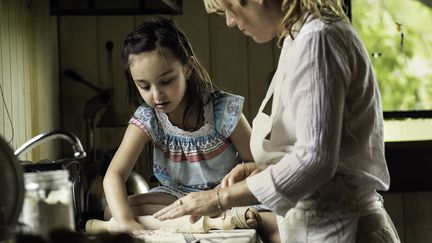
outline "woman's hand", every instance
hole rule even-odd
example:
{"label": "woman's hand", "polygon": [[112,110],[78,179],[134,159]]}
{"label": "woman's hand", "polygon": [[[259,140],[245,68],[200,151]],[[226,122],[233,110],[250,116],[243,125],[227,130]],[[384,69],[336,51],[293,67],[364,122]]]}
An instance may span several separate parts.
{"label": "woman's hand", "polygon": [[191,215],[191,222],[194,223],[199,220],[200,216],[217,216],[220,212],[218,206],[219,204],[218,197],[215,191],[219,189],[207,190],[209,191],[195,192],[191,193],[186,196],[179,199],[173,203],[153,214],[154,217],[160,220],[164,220],[177,218],[186,215]]}
{"label": "woman's hand", "polygon": [[243,179],[243,181],[236,183],[231,186],[224,188],[217,188],[205,191],[191,193],[153,214],[154,217],[160,220],[174,219],[186,215],[191,215],[190,222],[195,223],[202,216],[217,216],[224,211],[234,206],[244,206],[257,204],[259,203],[247,186],[246,182]]}
{"label": "woman's hand", "polygon": [[247,162],[249,163],[244,163],[236,165],[222,180],[221,183],[221,188],[225,187],[230,186],[237,182],[241,181],[245,179],[249,176],[253,175],[262,170],[260,170],[255,162]]}

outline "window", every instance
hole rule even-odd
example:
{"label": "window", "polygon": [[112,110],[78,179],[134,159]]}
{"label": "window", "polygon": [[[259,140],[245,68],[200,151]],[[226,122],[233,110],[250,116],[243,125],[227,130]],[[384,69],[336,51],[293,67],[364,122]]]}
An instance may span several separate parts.
{"label": "window", "polygon": [[390,142],[417,141],[432,140],[432,0],[345,0],[354,27],[364,42],[372,61],[381,92],[385,120],[384,127],[385,141]]}
{"label": "window", "polygon": [[372,60],[381,91],[383,107],[385,111],[399,111],[432,110],[432,1],[428,0],[351,0],[352,11],[352,23],[364,42]]}

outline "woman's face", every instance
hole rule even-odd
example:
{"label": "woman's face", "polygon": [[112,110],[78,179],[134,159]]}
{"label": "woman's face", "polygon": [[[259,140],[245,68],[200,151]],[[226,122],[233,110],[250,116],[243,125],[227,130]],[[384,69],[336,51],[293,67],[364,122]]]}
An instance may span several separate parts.
{"label": "woman's face", "polygon": [[131,75],[138,90],[141,96],[147,104],[161,112],[167,113],[178,112],[182,114],[185,104],[186,78],[186,68],[175,58],[170,54],[162,55],[156,51],[151,51],[129,56],[130,68]]}
{"label": "woman's face", "polygon": [[222,0],[224,7],[225,7],[226,21],[228,27],[232,27],[237,26],[246,36],[250,36],[256,43],[264,43],[273,39],[277,33],[277,29],[282,17],[280,3],[276,0]]}

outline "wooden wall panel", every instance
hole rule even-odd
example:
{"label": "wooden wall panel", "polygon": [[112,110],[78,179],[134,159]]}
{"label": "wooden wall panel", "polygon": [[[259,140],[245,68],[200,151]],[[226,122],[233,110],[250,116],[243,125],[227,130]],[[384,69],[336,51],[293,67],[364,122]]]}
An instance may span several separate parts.
{"label": "wooden wall panel", "polygon": [[[24,58],[26,51],[24,47],[26,38],[25,34],[27,27],[27,21],[23,18],[18,17],[24,15],[23,11],[26,11],[25,5],[25,1],[19,1],[19,6],[18,8],[20,11],[16,20],[16,24],[19,26],[23,26],[23,28],[18,29],[16,39],[17,46],[19,46],[22,48],[17,48],[17,54],[16,56],[17,60],[16,65],[21,68],[21,72],[17,72],[16,93],[18,97],[25,97],[26,93],[25,82],[26,78],[25,75],[26,73],[25,68],[27,67],[25,58]],[[26,99],[19,98],[18,102],[17,121],[18,126],[21,131],[17,133],[18,141],[25,141],[30,137],[30,133],[27,133],[26,125],[28,121],[25,111],[26,111]],[[14,147],[21,145],[22,144],[18,144]],[[21,82],[17,81],[21,79]]]}
{"label": "wooden wall panel", "polygon": [[[10,26],[9,31],[9,40],[10,50],[9,54],[10,80],[10,92],[5,92],[9,93],[11,101],[10,108],[13,112],[11,115],[12,121],[12,125],[14,126],[14,130],[19,130],[19,114],[20,102],[14,94],[18,94],[19,92],[17,85],[19,81],[20,83],[18,76],[22,68],[18,66],[18,61],[17,61],[19,46],[17,40],[17,33],[22,26],[18,26],[17,20],[19,17],[20,11],[21,13],[19,3],[14,4],[10,5],[9,18],[9,23],[15,23]],[[14,138],[11,145],[14,147],[20,146],[18,144],[19,134],[13,133]],[[11,137],[12,135],[12,131],[10,131]]]}
{"label": "wooden wall panel", "polygon": [[11,62],[10,58],[11,54],[10,32],[12,31],[13,27],[10,16],[13,11],[7,11],[10,9],[14,9],[14,5],[9,1],[2,0],[2,5],[0,9],[1,13],[0,12],[1,19],[0,23],[2,32],[0,36],[1,40],[2,58],[2,70],[1,74],[2,78],[3,99],[2,103],[5,110],[8,109],[10,117],[8,116],[7,111],[3,112],[2,123],[2,135],[7,142],[13,139],[12,134],[12,125],[10,119],[13,115],[12,103],[11,70]]}
{"label": "wooden wall panel", "polygon": [[197,58],[204,67],[209,73],[211,72],[210,67],[210,44],[211,42],[210,37],[209,20],[209,16],[206,12],[202,1],[197,2],[193,1],[183,1],[183,14],[174,16],[174,20],[178,24],[188,37]]}
{"label": "wooden wall panel", "polygon": [[250,110],[249,120],[251,124],[258,111],[259,108],[265,96],[268,87],[271,81],[274,71],[278,63],[274,61],[274,53],[273,49],[274,43],[270,42],[265,44],[257,44],[252,40],[248,38],[248,49],[249,57],[248,61],[249,83],[254,85],[249,85],[248,96],[249,100]]}
{"label": "wooden wall panel", "polygon": [[169,19],[173,19],[173,16],[171,15],[135,15],[134,18],[134,24],[129,31],[131,31],[135,28],[141,25],[144,20],[158,16],[164,17]]}
{"label": "wooden wall panel", "polygon": [[[32,80],[34,80],[34,75],[35,65],[31,65],[31,62],[28,60],[34,59],[34,45],[28,42],[31,40],[34,34],[33,22],[32,18],[22,18],[23,22],[23,28],[22,32],[23,36],[22,43],[23,57],[23,62],[22,64],[24,81],[22,83],[23,89],[21,93],[22,97],[27,97],[21,100],[24,100],[24,106],[23,110],[25,118],[24,117],[25,126],[20,128],[23,138],[22,142],[26,141],[32,137],[37,134],[33,134],[32,125],[28,125],[32,123],[32,111],[31,100],[29,96],[33,91],[32,86]],[[29,12],[29,9],[25,6],[25,11]],[[58,110],[57,119],[60,119]],[[37,159],[43,159],[41,158],[34,158]],[[53,50],[57,52],[59,50]],[[24,5],[26,3],[21,3]],[[30,156],[32,154],[27,154]],[[30,159],[29,157],[26,159]],[[57,33],[57,31],[54,32]]]}
{"label": "wooden wall panel", "polygon": [[[35,66],[35,79],[29,81],[33,85],[32,92],[32,96],[34,99],[32,102],[32,120],[33,126],[32,134],[36,135],[43,132],[51,131],[60,127],[59,116],[60,107],[59,104],[60,99],[59,94],[58,55],[57,23],[56,18],[50,15],[50,6],[48,0],[42,4],[33,2],[33,6],[31,7],[33,35],[30,40],[32,40],[34,53],[34,63],[30,64]],[[39,147],[34,151],[39,153],[40,159],[61,158],[60,144],[65,142],[60,140],[54,140]]]}
{"label": "wooden wall panel", "polygon": [[423,242],[428,243],[432,242],[432,192],[421,192],[417,193],[404,193],[404,222],[405,226],[406,242],[412,243]]}
{"label": "wooden wall panel", "polygon": [[4,94],[3,85],[3,71],[4,73],[3,65],[4,59],[7,60],[4,57],[3,44],[4,40],[3,36],[6,36],[5,27],[7,26],[5,18],[6,14],[4,12],[5,6],[5,2],[1,0],[0,1],[0,70],[2,71],[0,74],[0,122],[1,120],[0,125],[1,137],[5,139],[8,141],[4,136],[4,123],[8,121],[8,118],[4,119],[5,113],[6,113],[5,106],[4,97],[3,92]]}
{"label": "wooden wall panel", "polygon": [[64,71],[70,69],[76,72],[85,80],[95,85],[99,85],[99,72],[97,34],[97,21],[95,16],[63,16],[59,18],[59,42],[60,68],[61,76],[60,80],[61,94],[62,126],[65,130],[75,133],[81,140],[85,149],[88,150],[86,127],[86,122],[84,115],[85,102],[89,99],[97,95],[95,91],[83,84],[64,76]]}
{"label": "wooden wall panel", "polygon": [[[126,126],[129,116],[130,116],[127,105],[127,101],[126,80],[123,69],[122,50],[123,42],[125,37],[133,25],[133,16],[102,16],[97,18],[97,30],[98,54],[99,86],[103,88],[108,88],[113,85],[114,90],[113,97],[114,109],[119,112]],[[104,128],[96,127],[96,135],[95,146],[103,149],[115,148],[119,146],[125,130],[125,127],[112,127]],[[112,68],[113,84],[110,84],[108,77],[109,68],[107,66],[107,52],[105,47],[106,41],[112,41],[114,45],[113,49]],[[99,121],[101,116],[105,110],[101,111],[97,120]]]}
{"label": "wooden wall panel", "polygon": [[406,239],[405,233],[404,204],[404,197],[403,193],[381,193],[383,197],[384,201],[384,206],[386,210],[391,218],[402,242],[407,242]]}
{"label": "wooden wall panel", "polygon": [[[33,1],[20,1],[0,0],[0,71],[0,78],[4,96],[1,100],[0,119],[0,134],[10,143],[11,147],[15,149],[29,139],[43,131],[59,128],[59,109],[55,107],[58,102],[57,56],[57,31],[56,18],[49,15],[49,0]],[[60,152],[53,143],[43,146],[37,147],[31,152],[26,154],[22,159],[35,160],[53,157]],[[6,107],[9,112],[11,121],[6,111]]]}
{"label": "wooden wall panel", "polygon": [[250,100],[248,96],[249,85],[248,58],[247,39],[241,32],[233,28],[231,29],[227,28],[225,19],[216,15],[210,15],[210,63],[211,75],[215,84],[222,90],[246,97],[243,112],[247,118],[250,118]]}

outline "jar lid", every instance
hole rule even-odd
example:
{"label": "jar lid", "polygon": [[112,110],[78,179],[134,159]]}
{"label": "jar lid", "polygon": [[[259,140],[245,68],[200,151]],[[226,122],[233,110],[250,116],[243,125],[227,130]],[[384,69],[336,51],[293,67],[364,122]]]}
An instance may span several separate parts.
{"label": "jar lid", "polygon": [[50,171],[46,171],[30,172],[24,173],[24,177],[25,187],[28,190],[33,190],[39,188],[39,186],[53,186],[57,185],[58,186],[64,184],[69,184],[69,171],[67,170],[52,170]]}
{"label": "jar lid", "polygon": [[7,226],[11,227],[15,225],[18,218],[22,209],[24,196],[23,172],[21,164],[19,163],[14,155],[12,150],[2,137],[0,137],[0,192],[3,194],[0,198],[0,214],[4,217],[6,225]]}

